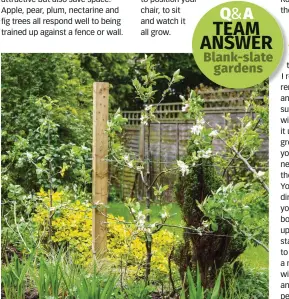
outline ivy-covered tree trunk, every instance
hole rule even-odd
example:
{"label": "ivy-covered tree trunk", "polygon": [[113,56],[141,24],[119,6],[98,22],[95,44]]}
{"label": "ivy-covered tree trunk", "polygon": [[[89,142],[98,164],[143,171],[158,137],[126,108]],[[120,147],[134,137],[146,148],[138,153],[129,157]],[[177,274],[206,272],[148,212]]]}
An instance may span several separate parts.
{"label": "ivy-covered tree trunk", "polygon": [[[184,243],[180,249],[180,256],[177,258],[182,278],[188,266],[192,268],[199,264],[202,278],[202,282],[205,287],[210,287],[213,285],[217,271],[227,262],[232,263],[245,249],[243,238],[233,236],[233,228],[228,224],[223,222],[219,222],[217,227],[212,228],[208,227],[205,232],[198,234],[188,229],[184,231]],[[191,167],[188,175],[180,177],[176,184],[176,195],[177,201],[181,208],[183,214],[183,218],[187,227],[201,228],[205,228],[205,223],[206,219],[203,213],[198,207],[198,202],[202,203],[206,197],[210,195],[221,186],[221,178],[214,167],[212,158],[205,159],[201,158],[194,167]],[[194,142],[193,137],[188,147],[187,155],[191,156],[199,150],[198,146]]]}

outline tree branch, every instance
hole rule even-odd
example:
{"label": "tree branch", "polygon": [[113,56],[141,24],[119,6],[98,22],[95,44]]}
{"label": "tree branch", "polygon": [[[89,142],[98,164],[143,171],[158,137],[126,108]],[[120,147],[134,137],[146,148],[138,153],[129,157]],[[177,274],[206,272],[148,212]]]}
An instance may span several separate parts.
{"label": "tree branch", "polygon": [[[228,148],[232,150],[239,159],[245,164],[249,171],[251,171],[259,182],[260,182],[264,189],[269,193],[269,188],[263,179],[259,176],[258,175],[256,171],[250,164],[241,154],[236,148],[234,145],[230,146],[223,138],[218,135],[218,137]],[[208,123],[206,124],[212,128],[214,128]]]}
{"label": "tree branch", "polygon": [[254,175],[259,181],[266,191],[269,193],[269,188],[265,182],[258,174],[256,171],[242,155],[237,150],[233,145],[232,147],[228,147],[232,149],[237,156],[247,167]]}

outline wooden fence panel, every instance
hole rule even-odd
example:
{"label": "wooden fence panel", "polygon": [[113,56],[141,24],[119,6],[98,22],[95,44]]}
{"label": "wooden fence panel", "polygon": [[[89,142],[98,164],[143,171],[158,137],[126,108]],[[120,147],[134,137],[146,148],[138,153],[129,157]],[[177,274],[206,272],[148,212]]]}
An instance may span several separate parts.
{"label": "wooden fence panel", "polygon": [[[182,103],[171,103],[169,104],[161,104],[157,109],[156,114],[159,122],[151,123],[151,130],[150,139],[152,158],[152,165],[153,177],[163,170],[174,166],[176,160],[181,159],[186,155],[186,148],[191,135],[191,129],[193,122],[183,119],[182,107]],[[251,89],[237,91],[228,89],[222,92],[220,98],[215,99],[217,94],[219,95],[219,91],[213,92],[205,92],[201,94],[206,97],[204,110],[205,114],[204,118],[211,126],[215,127],[219,125],[223,127],[227,124],[223,116],[229,112],[234,123],[238,123],[238,118],[242,118],[245,114],[244,105],[245,96],[251,92]],[[124,111],[124,116],[128,118],[129,122],[125,129],[125,145],[138,156],[142,155],[146,160],[148,152],[147,144],[148,132],[147,127],[140,124],[140,111]],[[122,198],[130,196],[132,187],[135,179],[135,174],[130,168],[124,168],[122,172],[118,171],[116,183],[114,182],[122,191]],[[166,194],[166,200],[173,200],[174,196],[173,188],[177,172],[162,176],[157,182],[163,184],[168,184],[170,187]],[[268,158],[268,136],[262,136],[264,141],[259,153],[261,157]],[[216,139],[213,143],[213,152],[220,152],[225,148],[221,141]],[[140,181],[137,184],[138,188],[136,196],[140,199],[143,195]],[[262,100],[261,96],[256,100]]]}

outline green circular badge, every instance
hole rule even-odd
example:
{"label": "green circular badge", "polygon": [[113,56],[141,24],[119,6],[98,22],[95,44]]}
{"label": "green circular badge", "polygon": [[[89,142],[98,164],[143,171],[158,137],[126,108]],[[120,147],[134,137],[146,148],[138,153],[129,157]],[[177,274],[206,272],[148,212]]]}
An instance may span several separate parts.
{"label": "green circular badge", "polygon": [[230,88],[244,88],[253,86],[265,80],[274,72],[280,61],[283,53],[284,43],[282,33],[278,24],[271,14],[261,7],[249,2],[239,1],[235,1],[222,4],[215,7],[205,14],[196,27],[193,38],[193,52],[196,62],[203,73],[211,80],[219,85]]}

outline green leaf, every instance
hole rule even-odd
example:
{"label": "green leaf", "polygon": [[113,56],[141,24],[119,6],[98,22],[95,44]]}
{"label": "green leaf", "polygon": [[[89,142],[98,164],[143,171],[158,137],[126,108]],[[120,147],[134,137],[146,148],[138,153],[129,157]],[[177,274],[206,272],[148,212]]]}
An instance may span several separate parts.
{"label": "green leaf", "polygon": [[179,69],[174,72],[173,77],[175,77],[179,75],[180,73],[180,69]]}
{"label": "green leaf", "polygon": [[202,298],[204,297],[202,284],[201,280],[201,276],[200,272],[199,265],[197,265],[197,288],[196,299],[198,298]]}
{"label": "green leaf", "polygon": [[211,299],[218,299],[219,297],[220,288],[221,282],[221,276],[222,276],[221,272],[220,272],[215,283],[215,284],[212,294]]}
{"label": "green leaf", "polygon": [[218,231],[218,224],[216,222],[212,222],[214,223],[211,223],[211,227],[214,232]]}
{"label": "green leaf", "polygon": [[189,288],[189,298],[192,299],[198,299],[197,296],[196,288],[194,283],[192,275],[190,270],[188,267],[187,272],[187,277]]}
{"label": "green leaf", "polygon": [[139,202],[138,201],[135,205],[135,209],[138,211],[139,211],[141,207]]}
{"label": "green leaf", "polygon": [[238,190],[244,187],[245,186],[245,182],[241,182],[237,183],[234,187],[234,190]]}

